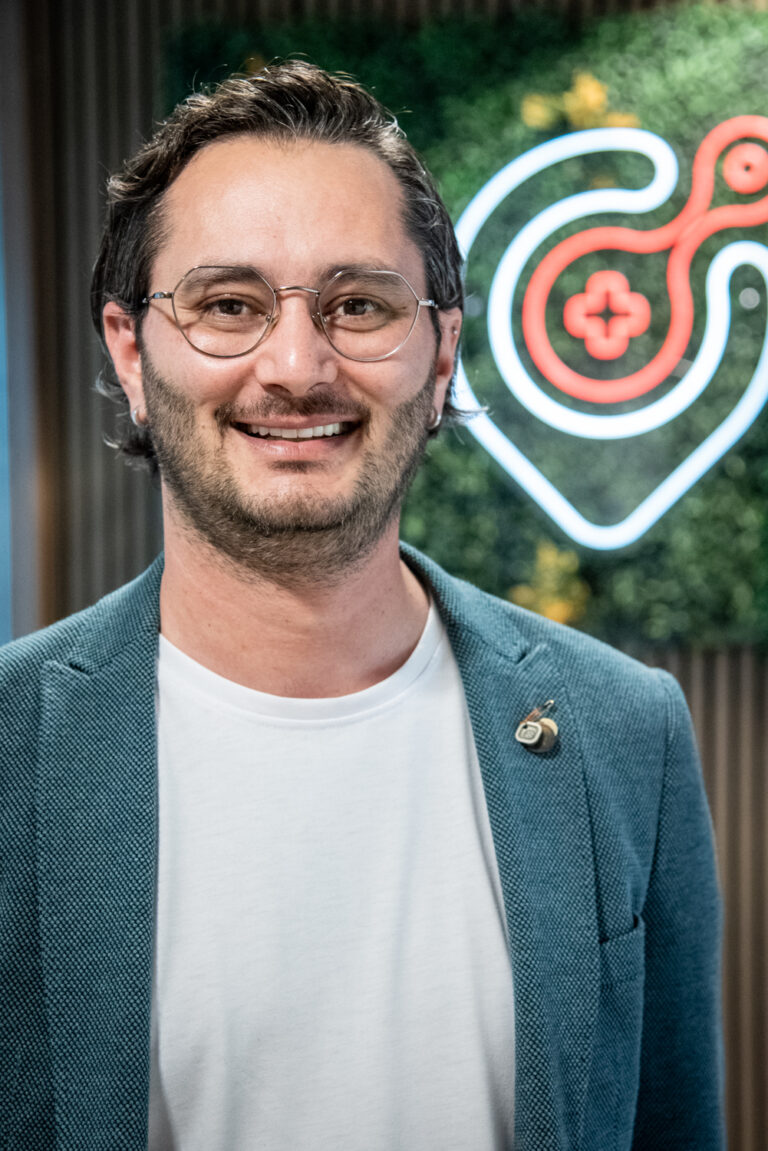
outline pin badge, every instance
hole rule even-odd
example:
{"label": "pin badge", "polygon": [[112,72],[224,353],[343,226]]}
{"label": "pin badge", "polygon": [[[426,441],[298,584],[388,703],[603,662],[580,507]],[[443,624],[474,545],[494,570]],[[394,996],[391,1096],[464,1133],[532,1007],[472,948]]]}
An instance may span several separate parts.
{"label": "pin badge", "polygon": [[558,727],[554,720],[546,714],[555,708],[555,700],[548,700],[541,706],[533,709],[517,727],[515,735],[516,740],[529,750],[539,754],[550,751],[555,744],[558,734]]}

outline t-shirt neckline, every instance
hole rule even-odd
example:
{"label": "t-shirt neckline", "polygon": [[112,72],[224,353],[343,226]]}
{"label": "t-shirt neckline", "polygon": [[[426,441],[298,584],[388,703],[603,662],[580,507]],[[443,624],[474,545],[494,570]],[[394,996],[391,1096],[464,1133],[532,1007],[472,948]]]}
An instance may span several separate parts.
{"label": "t-shirt neckline", "polygon": [[335,720],[356,718],[380,708],[390,706],[422,676],[436,655],[445,636],[445,631],[433,601],[430,601],[426,622],[416,647],[402,666],[381,681],[360,691],[336,697],[319,698],[287,697],[261,692],[228,679],[204,666],[177,647],[161,633],[159,637],[158,677],[161,684],[183,685],[184,691],[204,697],[222,707],[244,711],[266,718],[290,720]]}

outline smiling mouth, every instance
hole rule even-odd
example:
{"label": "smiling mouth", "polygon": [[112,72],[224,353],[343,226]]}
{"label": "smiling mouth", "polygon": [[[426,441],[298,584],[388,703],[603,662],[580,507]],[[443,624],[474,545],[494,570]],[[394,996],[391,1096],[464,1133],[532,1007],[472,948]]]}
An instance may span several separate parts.
{"label": "smiling mouth", "polygon": [[302,428],[290,427],[281,428],[264,426],[253,424],[235,423],[233,427],[251,437],[258,438],[280,440],[309,440],[343,435],[355,430],[358,424],[350,421],[339,422]]}

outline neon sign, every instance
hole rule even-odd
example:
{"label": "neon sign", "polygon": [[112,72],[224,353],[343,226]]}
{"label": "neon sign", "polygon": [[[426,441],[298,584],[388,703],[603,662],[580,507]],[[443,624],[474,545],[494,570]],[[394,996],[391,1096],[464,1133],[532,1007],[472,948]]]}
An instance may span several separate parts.
{"label": "neon sign", "polygon": [[[736,240],[723,247],[711,261],[705,280],[706,324],[697,353],[689,365],[683,358],[692,340],[694,317],[690,264],[704,240],[726,229],[745,229],[768,223],[768,197],[712,207],[716,165],[723,156],[722,177],[738,196],[754,196],[768,185],[768,150],[756,140],[768,143],[768,117],[742,116],[721,123],[705,137],[693,162],[691,193],[682,211],[670,223],[651,229],[605,226],[584,229],[556,244],[536,265],[521,301],[523,346],[550,391],[526,369],[512,327],[513,302],[524,269],[542,244],[563,226],[600,213],[635,215],[656,209],[668,199],[679,180],[676,156],[666,142],[650,132],[631,128],[602,128],[573,133],[548,142],[520,156],[496,174],[472,200],[456,225],[459,242],[466,257],[491,213],[519,186],[554,163],[591,153],[634,152],[650,159],[655,174],[647,185],[638,189],[604,188],[575,193],[542,211],[520,230],[501,257],[492,280],[487,307],[488,341],[499,374],[514,397],[539,421],[567,435],[591,440],[616,441],[645,435],[681,415],[706,390],[723,358],[731,325],[730,282],[735,269],[749,264],[758,270],[768,288],[768,248],[752,240]],[[563,272],[582,256],[592,253],[666,253],[666,282],[670,312],[669,332],[655,355],[639,370],[607,380],[590,377],[567,366],[552,346],[547,327],[551,290]],[[468,425],[477,439],[502,466],[576,542],[598,549],[620,548],[638,539],[728,451],[752,424],[768,398],[768,339],[764,339],[756,369],[736,404],[719,425],[627,516],[614,524],[596,524],[581,513],[484,412]],[[568,297],[559,319],[567,332],[597,361],[617,361],[650,325],[652,305],[621,271],[610,268],[589,275],[581,291]],[[479,407],[462,361],[457,378],[457,401],[465,408]],[[644,397],[650,401],[632,411],[611,411],[614,405]],[[654,400],[653,394],[683,366],[685,370],[679,381]],[[591,409],[586,411],[560,402],[551,391],[566,395]]]}

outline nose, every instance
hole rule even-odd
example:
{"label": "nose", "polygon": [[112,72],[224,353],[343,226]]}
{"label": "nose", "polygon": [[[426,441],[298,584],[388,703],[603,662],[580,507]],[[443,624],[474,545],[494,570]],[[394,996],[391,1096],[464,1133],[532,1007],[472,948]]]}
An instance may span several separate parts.
{"label": "nose", "polygon": [[279,290],[278,313],[271,329],[254,353],[254,376],[265,389],[283,390],[299,396],[307,393],[317,384],[333,384],[338,376],[339,357],[328,341],[318,321],[313,318],[317,295],[301,288],[291,287]]}

